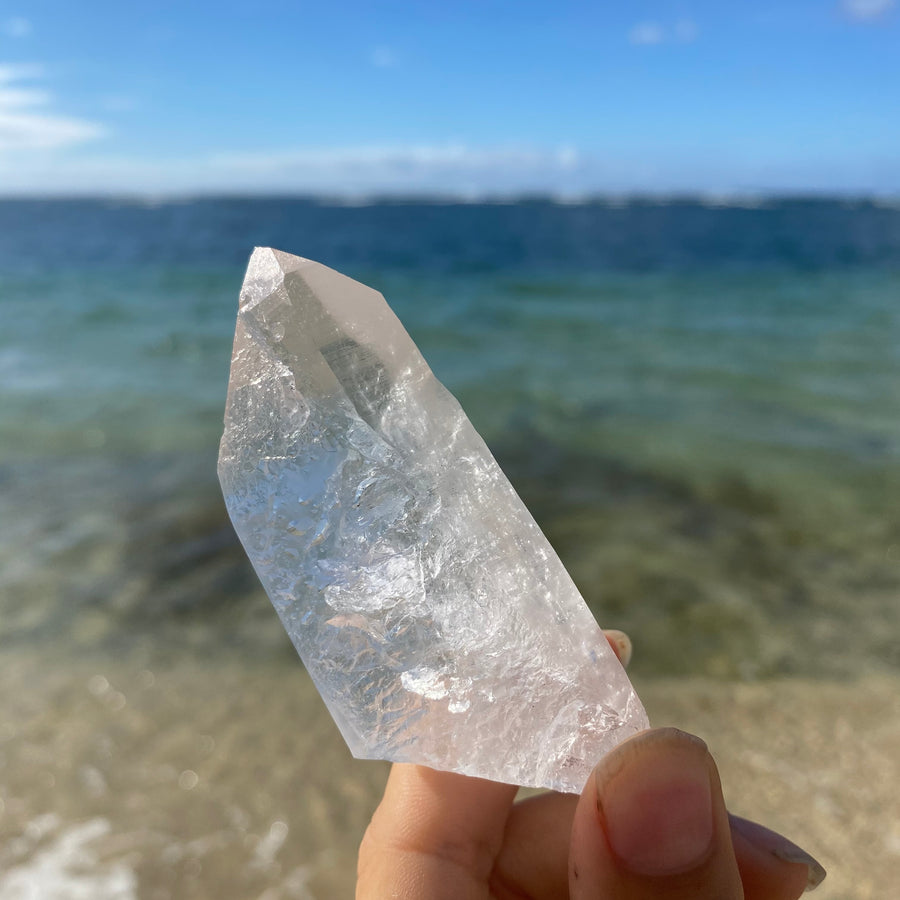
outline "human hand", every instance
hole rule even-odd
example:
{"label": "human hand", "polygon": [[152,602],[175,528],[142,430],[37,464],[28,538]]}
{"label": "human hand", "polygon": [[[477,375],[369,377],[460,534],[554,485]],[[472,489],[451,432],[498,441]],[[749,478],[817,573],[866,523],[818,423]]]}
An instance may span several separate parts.
{"label": "human hand", "polygon": [[[762,826],[727,815],[716,765],[702,740],[674,729],[648,730],[623,743],[599,762],[580,796],[549,792],[514,804],[517,787],[411,765],[394,765],[382,801],[367,830],[360,849],[356,900],[477,900],[554,900],[558,898],[614,900],[794,900],[825,877],[824,869],[804,851]],[[627,641],[612,632],[607,639],[622,659],[627,652]]]}

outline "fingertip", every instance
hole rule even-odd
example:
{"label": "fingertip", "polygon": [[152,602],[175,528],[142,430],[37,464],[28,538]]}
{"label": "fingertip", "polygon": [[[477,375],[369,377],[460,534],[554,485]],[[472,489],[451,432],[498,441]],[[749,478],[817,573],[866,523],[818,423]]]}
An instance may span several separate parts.
{"label": "fingertip", "polygon": [[625,632],[615,629],[603,630],[607,640],[623,667],[627,667],[631,660],[633,650],[633,646],[630,638]]}

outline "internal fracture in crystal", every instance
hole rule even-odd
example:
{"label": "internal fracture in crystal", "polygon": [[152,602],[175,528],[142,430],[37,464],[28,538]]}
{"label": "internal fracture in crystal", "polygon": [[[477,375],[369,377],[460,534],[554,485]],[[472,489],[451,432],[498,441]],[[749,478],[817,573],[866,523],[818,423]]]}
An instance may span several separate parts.
{"label": "internal fracture in crystal", "polygon": [[258,248],[251,257],[240,297],[219,470],[227,507],[240,539],[304,663],[355,756],[416,763],[505,782],[578,792],[598,758],[618,742],[647,726],[645,713],[625,674],[564,567],[452,395],[437,380],[380,293],[322,265],[272,249]]}

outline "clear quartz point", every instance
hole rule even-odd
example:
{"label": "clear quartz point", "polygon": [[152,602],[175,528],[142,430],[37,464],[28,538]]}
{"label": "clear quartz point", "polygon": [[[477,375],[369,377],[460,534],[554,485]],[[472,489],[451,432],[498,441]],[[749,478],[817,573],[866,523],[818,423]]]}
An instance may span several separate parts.
{"label": "clear quartz point", "polygon": [[563,565],[452,395],[439,383],[380,293],[320,264],[268,248],[257,248],[250,260],[241,293],[218,469],[227,507],[240,539],[306,667],[355,757],[409,762],[515,784],[579,792],[600,755],[649,724],[639,699]]}

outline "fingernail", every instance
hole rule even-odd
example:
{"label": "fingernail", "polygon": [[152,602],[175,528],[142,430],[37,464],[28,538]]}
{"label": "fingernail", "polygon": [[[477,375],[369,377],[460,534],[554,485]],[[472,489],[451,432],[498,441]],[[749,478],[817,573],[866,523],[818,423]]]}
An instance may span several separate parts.
{"label": "fingernail", "polygon": [[714,831],[710,774],[707,749],[702,741],[682,733],[670,731],[664,739],[634,747],[630,752],[626,744],[620,749],[621,763],[605,780],[603,770],[597,772],[598,805],[610,848],[623,866],[635,874],[657,876],[688,871],[704,862],[710,853]]}
{"label": "fingernail", "polygon": [[821,884],[827,874],[825,869],[817,860],[804,850],[780,834],[754,822],[731,815],[730,820],[732,829],[738,832],[751,843],[758,848],[773,855],[784,862],[806,866],[807,872],[807,883],[806,892],[812,891]]}
{"label": "fingernail", "polygon": [[627,667],[632,657],[632,643],[628,635],[620,630],[611,629],[605,631],[608,640],[612,646],[623,667]]}

